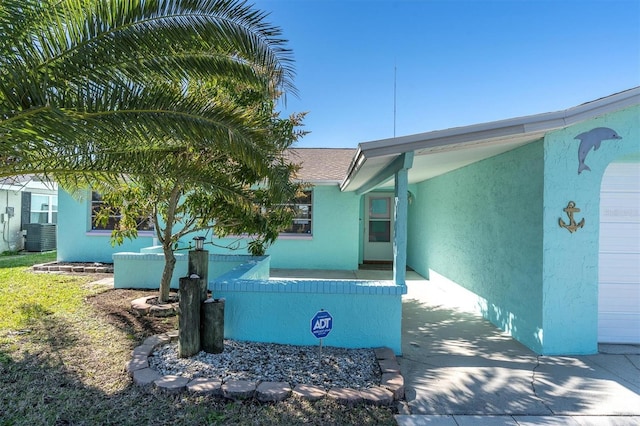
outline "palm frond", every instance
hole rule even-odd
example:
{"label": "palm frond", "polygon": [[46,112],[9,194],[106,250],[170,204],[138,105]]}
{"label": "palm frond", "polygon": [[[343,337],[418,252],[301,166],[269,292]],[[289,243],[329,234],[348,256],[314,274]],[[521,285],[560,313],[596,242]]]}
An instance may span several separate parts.
{"label": "palm frond", "polygon": [[278,88],[293,89],[293,60],[279,29],[265,22],[266,15],[239,0],[4,0],[0,7],[0,176],[32,171],[61,176],[76,172],[92,178],[142,170],[179,147],[221,150],[241,162],[260,167],[268,154],[259,142],[267,137],[264,130],[269,124],[254,119],[243,110],[229,107],[198,96],[190,87],[227,78],[270,95]]}

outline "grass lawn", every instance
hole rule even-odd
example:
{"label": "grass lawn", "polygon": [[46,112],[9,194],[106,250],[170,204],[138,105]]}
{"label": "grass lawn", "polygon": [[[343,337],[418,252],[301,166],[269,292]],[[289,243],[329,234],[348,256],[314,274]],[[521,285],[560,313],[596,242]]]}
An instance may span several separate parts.
{"label": "grass lawn", "polygon": [[201,397],[185,394],[175,396],[146,392],[133,384],[123,368],[133,349],[147,336],[176,328],[177,318],[138,318],[129,311],[129,301],[147,293],[143,291],[115,290],[92,284],[98,277],[94,275],[71,275],[31,272],[30,265],[55,260],[55,252],[46,254],[0,257],[0,425],[142,425],[192,425],[219,424],[260,425],[395,424],[392,409],[363,406],[346,407],[326,399],[313,403],[292,398],[280,403],[235,402],[213,397]]}

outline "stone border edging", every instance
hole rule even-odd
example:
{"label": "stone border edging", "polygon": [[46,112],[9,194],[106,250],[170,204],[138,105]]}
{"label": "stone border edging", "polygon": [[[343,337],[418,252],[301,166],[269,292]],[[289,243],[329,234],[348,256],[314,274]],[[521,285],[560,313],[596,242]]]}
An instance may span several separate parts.
{"label": "stone border edging", "polygon": [[239,380],[231,380],[224,382],[218,379],[208,378],[200,378],[190,379],[175,375],[163,375],[149,366],[148,358],[158,346],[178,339],[178,330],[167,333],[151,336],[144,340],[142,344],[133,349],[131,360],[126,363],[125,369],[137,386],[170,394],[185,392],[214,395],[234,400],[245,400],[254,398],[261,402],[277,402],[285,400],[293,395],[311,401],[316,401],[326,397],[346,405],[355,405],[361,403],[379,406],[388,406],[404,397],[404,380],[394,353],[390,348],[376,348],[374,351],[382,374],[380,386],[360,390],[348,388],[332,388],[326,391],[319,386],[300,384],[292,388],[289,383]]}
{"label": "stone border edging", "polygon": [[114,273],[114,266],[92,266],[77,264],[79,265],[61,265],[56,261],[53,262],[50,262],[41,264],[33,265],[33,271],[44,272],[64,272],[87,273]]}

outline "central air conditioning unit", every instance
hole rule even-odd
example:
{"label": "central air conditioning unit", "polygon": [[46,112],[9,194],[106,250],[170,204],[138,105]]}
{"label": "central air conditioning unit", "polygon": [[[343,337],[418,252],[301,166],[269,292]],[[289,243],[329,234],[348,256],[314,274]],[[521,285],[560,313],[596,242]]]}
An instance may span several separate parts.
{"label": "central air conditioning unit", "polygon": [[26,224],[25,226],[26,233],[25,250],[31,252],[36,252],[51,251],[56,249],[56,224]]}

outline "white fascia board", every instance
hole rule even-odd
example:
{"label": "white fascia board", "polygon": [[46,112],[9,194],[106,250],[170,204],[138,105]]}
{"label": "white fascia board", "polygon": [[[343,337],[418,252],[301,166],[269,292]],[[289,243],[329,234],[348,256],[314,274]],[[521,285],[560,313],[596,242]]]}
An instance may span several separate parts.
{"label": "white fascia board", "polygon": [[0,191],[5,191],[17,193],[23,191],[25,188],[22,186],[8,185],[0,185]]}
{"label": "white fascia board", "polygon": [[57,183],[55,182],[32,181],[31,181],[24,185],[24,189],[27,190],[36,190],[53,191],[57,191],[58,187]]}
{"label": "white fascia board", "polygon": [[620,110],[636,105],[640,104],[640,86],[639,87],[591,102],[567,109],[565,120],[568,125],[574,124],[583,121]]}
{"label": "white fascia board", "polygon": [[353,158],[346,175],[344,179],[340,184],[340,190],[345,191],[351,181],[351,177],[356,174],[366,161],[366,159],[362,152],[361,146],[359,145],[356,153]]}
{"label": "white fascia board", "polygon": [[314,186],[329,186],[340,185],[342,181],[340,180],[328,180],[317,179],[313,180],[309,180],[301,181],[299,182],[304,183],[310,184]]}
{"label": "white fascia board", "polygon": [[5,190],[15,192],[37,192],[51,194],[55,194],[58,188],[57,183],[53,182],[46,182],[31,180],[11,183],[0,183],[0,190]]}

